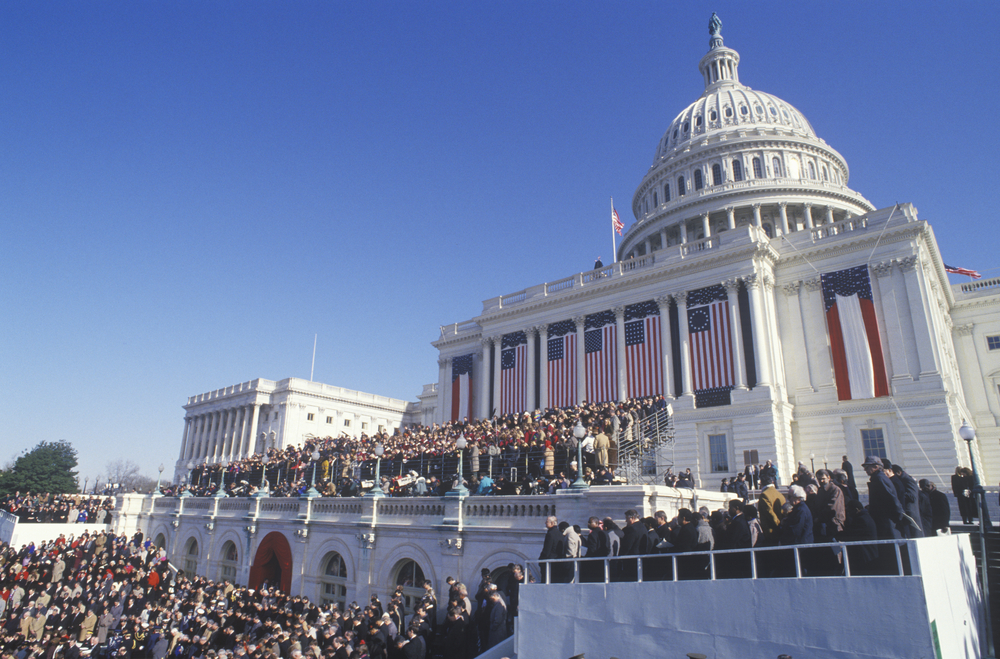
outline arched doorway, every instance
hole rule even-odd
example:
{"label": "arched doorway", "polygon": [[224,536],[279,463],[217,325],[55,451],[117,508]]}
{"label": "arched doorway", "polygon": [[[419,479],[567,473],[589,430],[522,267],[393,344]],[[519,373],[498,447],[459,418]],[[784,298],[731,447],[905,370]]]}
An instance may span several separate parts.
{"label": "arched doorway", "polygon": [[403,559],[397,563],[394,569],[393,586],[402,586],[402,596],[405,614],[412,614],[419,604],[424,594],[423,585],[425,578],[422,568],[413,559]]}
{"label": "arched doorway", "polygon": [[290,593],[292,569],[292,556],[289,543],[282,533],[275,531],[265,536],[259,545],[249,574],[248,587],[252,589],[259,589],[264,582],[277,587],[285,593]]}

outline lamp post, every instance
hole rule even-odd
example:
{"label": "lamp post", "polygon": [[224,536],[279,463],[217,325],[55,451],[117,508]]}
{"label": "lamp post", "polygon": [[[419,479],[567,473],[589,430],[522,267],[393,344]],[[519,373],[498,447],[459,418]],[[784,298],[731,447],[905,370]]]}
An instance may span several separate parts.
{"label": "lamp post", "polygon": [[960,437],[967,442],[973,473],[974,482],[972,492],[978,498],[979,504],[980,566],[984,612],[983,635],[981,643],[984,656],[993,656],[992,622],[989,599],[989,586],[987,570],[987,548],[986,543],[988,527],[992,525],[990,521],[984,489],[981,483],[972,446],[972,442],[976,435],[975,431],[963,418],[963,424],[959,430]]}
{"label": "lamp post", "polygon": [[579,418],[572,432],[577,441],[577,450],[578,454],[577,465],[577,479],[571,484],[569,489],[580,492],[589,490],[589,486],[583,478],[583,454],[582,443],[587,433]]}
{"label": "lamp post", "polygon": [[828,470],[829,470],[828,464],[828,460],[827,456],[824,456],[823,458],[824,468]]}
{"label": "lamp post", "polygon": [[228,465],[227,461],[224,460],[218,464],[221,466],[220,472],[219,487],[215,494],[213,496],[216,498],[222,498],[226,497],[225,488],[225,484],[224,482],[226,469]]}
{"label": "lamp post", "polygon": [[386,496],[384,492],[381,488],[380,479],[380,461],[381,457],[384,453],[384,448],[381,444],[377,444],[374,449],[376,459],[375,482],[373,487],[367,492],[365,496],[371,498],[378,498]]}
{"label": "lamp post", "polygon": [[157,484],[156,489],[156,493],[159,494],[161,485],[162,475],[163,470],[164,472],[164,466],[161,462],[158,467],[158,472],[159,472]]}
{"label": "lamp post", "polygon": [[312,475],[310,488],[304,494],[303,498],[315,498],[320,496],[320,493],[315,489],[316,467],[320,457],[319,451],[314,449],[310,456],[313,463]]}
{"label": "lamp post", "polygon": [[458,485],[447,492],[445,496],[458,497],[462,497],[469,496],[470,492],[464,483],[463,470],[463,464],[464,450],[467,446],[467,440],[462,433],[456,441],[456,447],[459,451],[458,472]]}
{"label": "lamp post", "polygon": [[189,460],[186,465],[187,472],[185,474],[185,482],[187,486],[184,489],[180,496],[182,498],[187,498],[192,496],[190,489],[191,485],[191,473],[195,465],[193,461]]}
{"label": "lamp post", "polygon": [[266,473],[267,465],[269,460],[268,456],[264,454],[261,461],[262,467],[262,473],[260,486],[253,496],[259,498],[268,497],[269,491]]}
{"label": "lamp post", "polygon": [[811,472],[815,473],[815,464],[814,460],[815,458],[815,454],[811,452],[810,456],[811,466]]}

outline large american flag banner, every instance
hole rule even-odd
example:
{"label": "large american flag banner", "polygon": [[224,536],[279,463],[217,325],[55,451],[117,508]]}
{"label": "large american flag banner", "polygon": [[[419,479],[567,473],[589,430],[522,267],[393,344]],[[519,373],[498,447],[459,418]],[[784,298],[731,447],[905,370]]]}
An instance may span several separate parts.
{"label": "large american flag banner", "polygon": [[687,312],[691,352],[692,388],[696,395],[698,405],[703,407],[730,403],[728,392],[734,387],[735,381],[731,338],[732,320],[730,316],[726,290],[721,284],[692,291],[687,296]]}
{"label": "large american flag banner", "polygon": [[547,355],[547,399],[549,407],[558,408],[574,406],[577,402],[577,343],[576,324],[571,319],[550,324],[548,328]]}
{"label": "large american flag banner", "polygon": [[504,335],[501,344],[501,373],[500,414],[505,414],[521,412],[525,409],[526,386],[528,373],[527,356],[527,340],[525,332],[521,331]]}
{"label": "large american flag banner", "polygon": [[456,421],[470,416],[472,388],[473,354],[452,358],[452,400],[451,419]]}
{"label": "large american flag banner", "polygon": [[663,392],[663,363],[659,306],[652,301],[626,306],[624,327],[626,351],[627,397],[643,397],[654,396]]}
{"label": "large american flag banner", "polygon": [[839,400],[863,399],[889,395],[885,366],[873,300],[868,265],[865,265],[820,275]]}
{"label": "large american flag banner", "polygon": [[586,358],[586,398],[588,402],[603,402],[618,399],[617,353],[616,349],[617,329],[614,311],[606,311],[586,316],[584,338]]}

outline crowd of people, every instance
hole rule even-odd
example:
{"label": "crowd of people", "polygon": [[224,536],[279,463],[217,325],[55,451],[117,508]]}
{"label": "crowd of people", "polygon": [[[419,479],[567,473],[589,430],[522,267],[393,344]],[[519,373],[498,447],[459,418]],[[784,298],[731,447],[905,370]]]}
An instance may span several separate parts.
{"label": "crowd of people", "polygon": [[0,498],[0,508],[17,517],[19,523],[109,523],[114,509],[114,498],[90,495],[38,494],[14,492]]}
{"label": "crowd of people", "polygon": [[[742,549],[823,543],[914,538],[950,530],[950,506],[947,496],[926,478],[917,482],[898,465],[868,455],[862,466],[869,478],[867,507],[861,503],[851,464],[845,455],[843,469],[811,471],[801,464],[784,494],[777,487],[773,473],[765,468],[759,494],[753,502],[744,474],[737,475],[737,497],[728,501],[727,508],[711,511],[705,506],[696,511],[684,508],[670,519],[662,510],[644,519],[634,510],[625,511],[626,527],[620,527],[610,518],[590,517],[586,530],[553,517],[546,519],[547,530],[539,560],[586,557],[607,557],[696,552],[723,549]],[[886,561],[895,560],[895,550],[882,551],[877,544],[854,548],[849,553],[852,572],[862,574],[885,568]],[[826,552],[802,567],[805,572],[838,573],[842,559],[833,552]],[[723,491],[730,491],[726,482]]]}
{"label": "crowd of people", "polygon": [[[471,490],[481,494],[527,494],[551,492],[576,480],[578,448],[574,430],[578,420],[587,431],[583,441],[583,479],[594,485],[615,483],[619,445],[634,434],[641,421],[668,406],[661,396],[530,412],[512,414],[479,421],[462,420],[428,426],[415,426],[356,437],[346,435],[308,440],[301,446],[271,448],[242,460],[194,465],[185,484],[162,486],[161,493],[173,496],[187,490],[196,496],[211,496],[221,487],[228,496],[248,496],[265,487],[271,496],[301,496],[312,486],[323,496],[355,496],[374,484],[377,471],[380,486],[387,495],[442,495],[456,485],[459,458]],[[468,447],[460,453],[455,445],[460,436],[465,438]]]}
{"label": "crowd of people", "polygon": [[405,610],[402,586],[397,588],[385,608],[375,595],[364,608],[355,603],[342,608],[335,604],[319,606],[302,597],[292,597],[265,583],[258,590],[183,574],[170,567],[164,552],[139,533],[131,537],[102,532],[60,538],[37,546],[29,544],[19,550],[0,542],[0,656],[4,659],[167,659],[426,659],[439,652],[447,659],[467,659],[496,644],[510,633],[522,568],[515,566],[504,574],[504,583],[492,584],[487,571],[475,594],[475,607],[465,585],[449,578],[449,598],[443,619],[439,624],[436,595],[430,580],[423,583],[425,594],[411,613]]}

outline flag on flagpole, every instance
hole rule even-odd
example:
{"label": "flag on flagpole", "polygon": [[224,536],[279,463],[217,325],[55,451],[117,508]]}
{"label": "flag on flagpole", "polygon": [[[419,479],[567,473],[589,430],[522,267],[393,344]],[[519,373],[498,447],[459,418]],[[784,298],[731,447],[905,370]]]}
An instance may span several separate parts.
{"label": "flag on flagpole", "polygon": [[867,265],[856,267],[821,275],[821,284],[833,359],[834,371],[839,400],[867,399],[889,395],[886,373],[872,294],[870,277]]}
{"label": "flag on flagpole", "polygon": [[973,279],[981,279],[981,274],[977,271],[959,267],[955,267],[945,264],[945,270],[949,273],[967,276]]}
{"label": "flag on flagpole", "polygon": [[452,381],[452,404],[451,417],[453,421],[463,419],[470,416],[471,402],[471,382],[473,366],[473,354],[453,358]]}
{"label": "flag on flagpole", "polygon": [[548,328],[547,363],[547,399],[549,408],[562,408],[577,405],[577,343],[576,324],[570,320],[550,324]]}
{"label": "flag on flagpole", "polygon": [[618,371],[616,346],[617,336],[616,316],[612,310],[600,313],[588,315],[586,319],[584,340],[586,360],[586,399],[590,404],[618,400]]}
{"label": "flag on flagpole", "polygon": [[612,206],[612,222],[614,231],[619,235],[623,235],[623,231],[624,225],[620,219],[619,215],[616,210]]}
{"label": "flag on flagpole", "polygon": [[660,316],[658,304],[652,301],[627,306],[625,310],[625,322],[624,326],[626,351],[627,383],[627,396],[631,398],[653,396],[663,393],[662,358],[662,346],[660,330]]}

